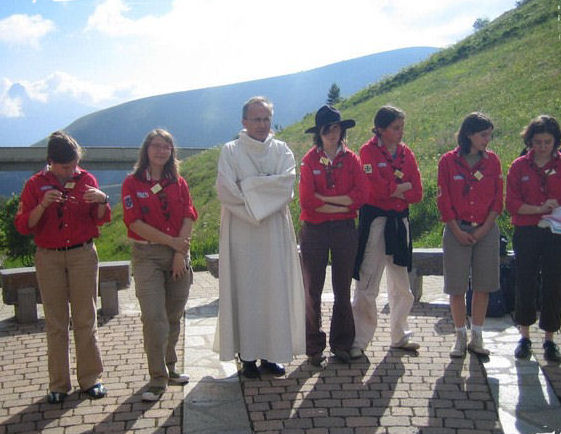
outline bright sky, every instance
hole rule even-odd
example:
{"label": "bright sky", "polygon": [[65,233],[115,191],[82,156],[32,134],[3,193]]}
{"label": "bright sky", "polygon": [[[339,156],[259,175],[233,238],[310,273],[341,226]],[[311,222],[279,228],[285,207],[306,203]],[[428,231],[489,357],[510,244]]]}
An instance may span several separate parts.
{"label": "bright sky", "polygon": [[493,19],[515,6],[515,0],[169,0],[0,0],[0,116],[18,116],[18,101],[9,97],[7,91],[13,83],[22,83],[34,99],[44,102],[55,96],[66,96],[99,108],[146,96],[231,83],[297,72],[356,57],[409,46],[448,46],[472,32],[472,24],[479,17]]}

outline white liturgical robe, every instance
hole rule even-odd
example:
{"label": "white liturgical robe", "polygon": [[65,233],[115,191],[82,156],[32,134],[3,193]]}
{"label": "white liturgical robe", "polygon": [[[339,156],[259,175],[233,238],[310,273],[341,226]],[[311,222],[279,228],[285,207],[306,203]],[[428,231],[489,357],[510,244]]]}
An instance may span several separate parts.
{"label": "white liturgical robe", "polygon": [[295,355],[305,353],[305,297],[294,229],[288,205],[292,199],[295,176],[295,163],[293,154],[286,144],[273,138],[272,134],[263,142],[252,139],[242,130],[237,140],[227,143],[222,149],[219,160],[216,186],[219,199],[222,205],[219,256],[219,317],[214,349],[219,352],[221,360],[232,360],[238,352],[243,360],[266,359],[273,362],[290,362]]}

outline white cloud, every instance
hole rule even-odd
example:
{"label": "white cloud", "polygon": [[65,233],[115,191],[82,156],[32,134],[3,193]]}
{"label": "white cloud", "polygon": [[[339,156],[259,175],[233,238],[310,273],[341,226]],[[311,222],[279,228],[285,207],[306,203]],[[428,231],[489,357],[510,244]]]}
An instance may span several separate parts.
{"label": "white cloud", "polygon": [[49,33],[55,30],[55,25],[51,20],[45,19],[40,15],[35,15],[15,14],[0,20],[0,41],[15,46],[29,46],[37,48],[41,39]]}
{"label": "white cloud", "polygon": [[[44,78],[36,81],[20,80],[16,82],[6,78],[0,79],[0,116],[7,117],[25,117],[25,101],[20,94],[24,93],[26,99],[33,103],[47,104],[54,99],[62,98],[70,101],[74,101],[97,108],[103,108],[135,97],[137,91],[130,84],[104,85],[82,80],[64,72],[55,72]],[[15,95],[10,95],[10,91],[14,85],[23,87],[24,92],[20,91]]]}
{"label": "white cloud", "polygon": [[9,92],[11,88],[13,83],[9,80],[3,77],[0,81],[0,117],[15,118],[23,116],[22,103],[22,99],[17,97],[15,98],[10,97]]}
{"label": "white cloud", "polygon": [[409,46],[447,46],[468,34],[475,19],[482,10],[491,9],[475,0],[378,0],[354,0],[346,7],[338,0],[285,0],[276,3],[272,11],[262,0],[216,0],[196,1],[174,0],[168,12],[141,16],[133,15],[135,2],[128,0],[103,0],[88,19],[86,31],[111,38],[113,55],[118,52],[122,58],[133,59],[134,78],[145,88],[144,95],[218,85],[297,72],[352,58]]}

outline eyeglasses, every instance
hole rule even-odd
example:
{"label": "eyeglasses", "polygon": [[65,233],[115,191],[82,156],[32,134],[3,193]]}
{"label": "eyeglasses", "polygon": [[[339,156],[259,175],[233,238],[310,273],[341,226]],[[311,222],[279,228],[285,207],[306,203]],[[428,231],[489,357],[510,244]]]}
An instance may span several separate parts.
{"label": "eyeglasses", "polygon": [[256,123],[263,123],[267,124],[271,122],[271,117],[266,117],[262,118],[246,118],[248,121]]}
{"label": "eyeglasses", "polygon": [[170,152],[173,148],[173,146],[168,144],[167,145],[154,143],[151,143],[150,146],[151,147],[156,150],[161,151],[165,151]]}

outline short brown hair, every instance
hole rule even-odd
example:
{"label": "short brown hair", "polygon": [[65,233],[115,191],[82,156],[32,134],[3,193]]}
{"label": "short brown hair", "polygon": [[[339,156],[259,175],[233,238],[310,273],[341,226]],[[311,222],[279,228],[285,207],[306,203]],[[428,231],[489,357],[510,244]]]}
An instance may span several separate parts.
{"label": "short brown hair", "polygon": [[558,149],[561,141],[561,129],[559,123],[554,117],[547,115],[540,115],[532,120],[529,125],[524,128],[521,134],[525,144],[529,148],[532,144],[532,140],[534,135],[543,133],[547,133],[552,135],[554,139],[554,149]]}
{"label": "short brown hair", "polygon": [[74,161],[79,161],[82,156],[82,149],[74,138],[63,131],[54,131],[49,137],[47,147],[47,161],[50,163],[54,163],[65,164]]}

